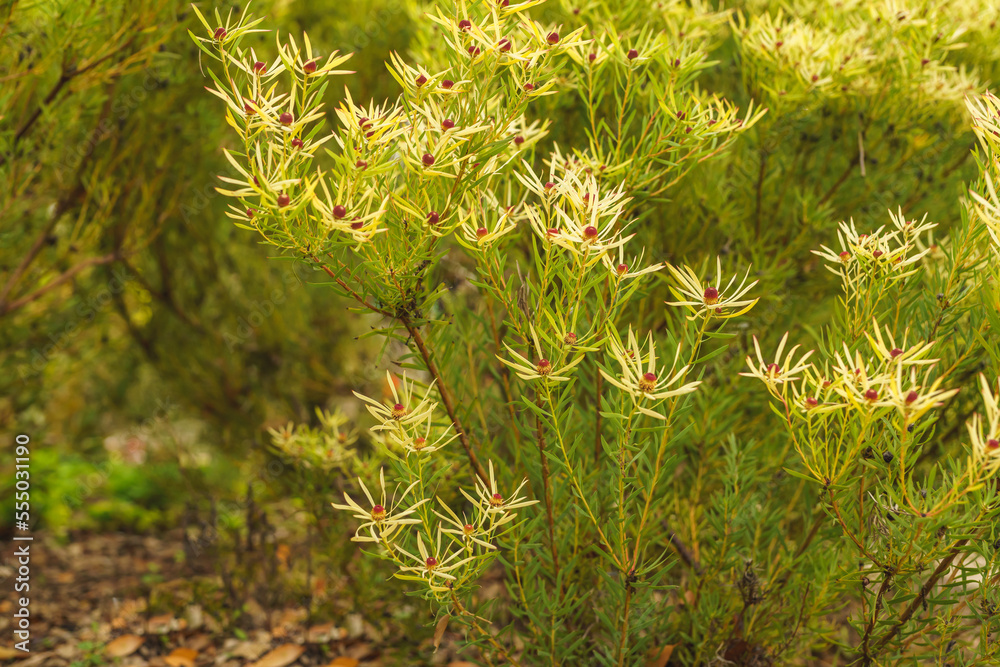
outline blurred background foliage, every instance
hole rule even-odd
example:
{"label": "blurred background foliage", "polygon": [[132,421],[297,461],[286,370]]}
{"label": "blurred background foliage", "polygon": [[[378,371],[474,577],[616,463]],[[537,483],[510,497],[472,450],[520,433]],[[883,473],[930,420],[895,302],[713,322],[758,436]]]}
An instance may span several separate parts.
{"label": "blurred background foliage", "polygon": [[[31,433],[39,452],[38,477],[59,480],[34,513],[46,527],[60,531],[70,528],[70,511],[57,497],[94,493],[117,498],[129,460],[155,463],[143,485],[151,496],[128,490],[117,499],[150,508],[150,518],[81,502],[100,519],[146,529],[170,503],[156,497],[176,490],[177,467],[203,468],[178,447],[173,425],[180,418],[198,425],[183,443],[224,468],[260,450],[262,426],[310,418],[313,407],[367,378],[365,348],[353,342],[343,304],[301,267],[269,260],[267,252],[225,220],[223,200],[213,190],[225,168],[221,150],[228,135],[213,99],[204,94],[197,50],[185,31],[196,27],[188,2],[145,0],[137,2],[14,2],[5,8],[0,49],[0,175],[5,186],[0,201],[0,426],[7,437],[15,430]],[[360,2],[257,3],[257,11],[271,15],[282,31],[309,29],[317,40],[356,53],[350,87],[357,98],[393,94],[383,63],[390,48],[406,48],[411,22],[400,18],[402,1]],[[84,482],[88,469],[107,483]],[[331,105],[344,90],[331,91]],[[11,493],[4,482],[5,504]]]}
{"label": "blurred background foliage", "polygon": [[[259,500],[289,499],[293,511],[310,508],[316,499],[294,497],[301,482],[269,454],[267,429],[293,421],[315,423],[314,407],[334,405],[352,389],[379,384],[378,343],[355,339],[368,325],[350,314],[321,277],[289,261],[278,261],[224,216],[225,201],[214,192],[217,174],[229,173],[220,148],[232,142],[217,100],[203,91],[207,81],[187,30],[201,31],[186,0],[15,0],[0,4],[0,379],[0,439],[8,444],[18,432],[32,436],[32,472],[42,490],[33,497],[36,526],[66,536],[74,530],[155,530],[224,511],[234,535],[253,529]],[[1000,72],[995,9],[985,13],[981,1],[923,2],[924,10],[976,29],[915,40],[895,65],[920,68],[923,58],[964,68],[930,85],[923,100],[889,67],[864,82],[872,89],[849,98],[819,93],[798,66],[765,57],[784,14],[802,16],[795,30],[828,30],[834,11],[892,17],[888,3],[841,2],[826,17],[811,11],[815,3],[720,0],[697,6],[738,9],[756,18],[747,29],[719,20],[699,35],[699,46],[718,62],[699,78],[701,87],[746,107],[751,99],[772,110],[723,157],[697,166],[668,196],[639,202],[650,259],[695,264],[704,258],[733,253],[756,268],[762,302],[747,320],[745,332],[783,332],[792,323],[826,323],[838,284],[808,251],[832,240],[837,221],[853,216],[862,227],[883,224],[889,206],[939,222],[945,230],[960,217],[956,202],[977,172],[969,154],[975,143],[960,99],[969,90],[983,90]],[[384,69],[390,50],[433,52],[434,29],[414,23],[420,7],[409,0],[263,0],[252,11],[283,33],[308,31],[313,44],[356,54],[348,66],[358,74],[340,79],[328,91],[329,110],[348,87],[354,100],[395,98],[397,86]],[[541,99],[532,113],[555,120],[548,139],[564,147],[583,144],[584,105],[570,93]],[[684,23],[651,0],[646,15],[606,19],[684,33]],[[552,0],[537,11],[539,17],[575,28],[580,21],[571,0]],[[11,534],[12,475],[2,462],[0,534]],[[699,406],[715,434],[737,428],[728,406]],[[329,554],[335,569],[350,557],[351,547]],[[274,52],[272,33],[259,38],[261,50]],[[370,573],[378,565],[360,560],[355,575]]]}

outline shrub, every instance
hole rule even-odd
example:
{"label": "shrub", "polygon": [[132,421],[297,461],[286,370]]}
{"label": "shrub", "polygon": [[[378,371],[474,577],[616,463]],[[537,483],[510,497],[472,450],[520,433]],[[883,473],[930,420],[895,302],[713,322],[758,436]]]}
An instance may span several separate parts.
{"label": "shrub", "polygon": [[[326,274],[384,342],[390,366],[384,387],[354,392],[370,414],[370,454],[337,437],[344,422],[274,432],[275,444],[307,465],[351,473],[381,466],[333,505],[355,520],[355,537],[433,608],[441,633],[451,620],[462,625],[485,661],[516,664],[771,663],[852,660],[867,664],[989,660],[996,647],[996,469],[1000,468],[996,259],[1000,221],[997,102],[978,81],[993,49],[977,3],[921,3],[907,10],[884,4],[800,2],[783,11],[753,1],[734,8],[632,0],[563,9],[532,3],[439,3],[411,9],[419,30],[412,58],[393,55],[387,66],[402,92],[383,104],[344,97],[331,129],[324,124],[323,94],[349,57],[288,36],[269,58],[246,45],[262,20],[216,14],[194,38],[215,67],[209,71],[240,143],[226,154],[233,171],[223,178],[234,224]],[[503,577],[507,594],[486,598],[477,586],[489,572]],[[969,196],[959,196],[969,154],[979,166]],[[911,210],[921,202],[946,224]],[[966,104],[980,145],[973,154]],[[727,94],[706,93],[700,78]]]}

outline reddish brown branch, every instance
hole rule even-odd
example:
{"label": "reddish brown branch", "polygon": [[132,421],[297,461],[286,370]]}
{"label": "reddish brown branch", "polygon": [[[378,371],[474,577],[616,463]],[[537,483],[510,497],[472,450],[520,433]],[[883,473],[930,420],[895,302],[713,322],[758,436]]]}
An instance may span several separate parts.
{"label": "reddish brown branch", "polygon": [[[560,567],[554,532],[554,522],[553,501],[547,457],[545,451],[545,440],[543,424],[540,416],[536,415],[537,440],[539,449],[543,483],[543,497],[546,509],[550,544],[555,572],[554,577],[558,579]],[[540,398],[535,401],[540,411],[544,407]]]}
{"label": "reddish brown branch", "polygon": [[0,301],[0,316],[6,315],[26,305],[66,282],[82,271],[93,266],[109,263],[116,260],[119,256],[117,252],[98,257],[89,258],[70,268],[48,283],[34,291],[12,302],[6,302]]}
{"label": "reddish brown branch", "polygon": [[903,626],[923,603],[930,591],[942,575],[951,565],[963,546],[968,543],[968,538],[964,538],[956,542],[948,554],[940,563],[923,585],[915,598],[901,615],[897,623],[876,643],[876,650],[880,650],[897,635]]}
{"label": "reddish brown branch", "polygon": [[428,371],[435,380],[444,405],[450,420],[455,428],[460,441],[467,454],[471,466],[484,484],[489,484],[489,479],[472,448],[468,435],[460,422],[450,393],[444,379],[436,366],[430,353],[417,327],[408,318],[402,317],[401,321],[420,352]]}
{"label": "reddish brown branch", "polygon": [[702,575],[704,571],[703,568],[694,555],[665,520],[660,523],[668,535],[668,540],[680,557],[682,561],[698,575]]}

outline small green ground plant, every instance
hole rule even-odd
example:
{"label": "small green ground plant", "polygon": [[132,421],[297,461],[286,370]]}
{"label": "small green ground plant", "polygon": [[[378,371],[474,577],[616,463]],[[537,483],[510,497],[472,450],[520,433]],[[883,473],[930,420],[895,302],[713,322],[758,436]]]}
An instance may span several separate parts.
{"label": "small green ground plant", "polygon": [[[301,466],[307,484],[344,493],[333,502],[365,551],[429,605],[428,623],[463,625],[472,657],[487,664],[913,664],[919,660],[995,665],[997,648],[997,471],[1000,461],[997,253],[1000,249],[1000,105],[980,81],[995,67],[992,10],[983,3],[793,2],[778,10],[767,3],[598,2],[559,4],[503,1],[408,4],[418,32],[413,53],[386,62],[401,92],[385,103],[344,97],[328,125],[323,97],[350,57],[291,36],[259,42],[261,18],[199,14],[205,33],[194,35],[237,141],[223,150],[233,170],[221,178],[235,224],[287,256],[323,271],[384,346],[384,367],[344,405],[365,406],[365,419],[319,412],[319,423],[272,430],[274,446]],[[485,597],[479,584],[490,575],[502,577],[506,594]]]}

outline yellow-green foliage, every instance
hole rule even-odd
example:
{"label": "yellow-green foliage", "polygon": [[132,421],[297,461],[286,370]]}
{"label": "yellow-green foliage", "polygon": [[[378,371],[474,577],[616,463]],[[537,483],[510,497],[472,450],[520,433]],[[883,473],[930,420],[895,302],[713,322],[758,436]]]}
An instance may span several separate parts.
{"label": "yellow-green foliage", "polygon": [[[996,472],[1000,467],[996,264],[1000,210],[996,192],[998,105],[983,83],[995,71],[994,9],[983,3],[748,2],[729,7],[668,1],[475,3],[442,1],[414,8],[415,48],[385,63],[401,92],[383,103],[348,95],[328,116],[322,104],[325,87],[349,78],[350,56],[321,48],[316,40],[279,34],[271,58],[245,46],[263,20],[217,15],[194,34],[238,138],[225,188],[236,224],[324,272],[358,311],[374,315],[395,365],[381,396],[355,392],[372,416],[370,455],[354,449],[338,467],[369,474],[333,504],[356,520],[355,541],[368,543],[403,583],[467,628],[486,660],[517,664],[637,664],[672,647],[671,660],[682,664],[846,662],[908,664],[916,658],[961,663],[990,660],[996,649]],[[504,572],[508,596],[482,600],[477,585],[491,567]],[[274,438],[289,453],[290,430]]]}

